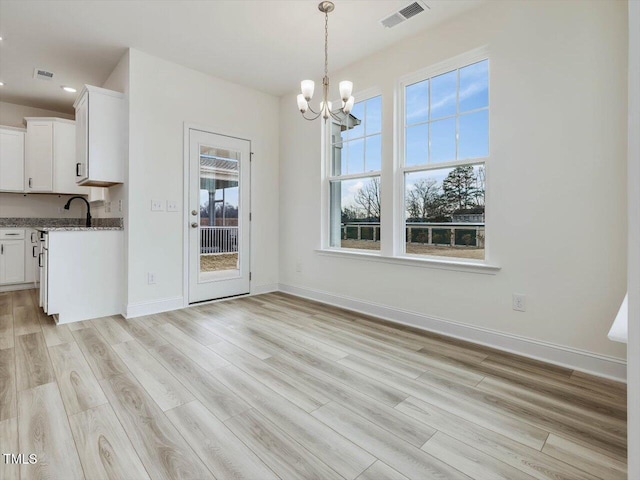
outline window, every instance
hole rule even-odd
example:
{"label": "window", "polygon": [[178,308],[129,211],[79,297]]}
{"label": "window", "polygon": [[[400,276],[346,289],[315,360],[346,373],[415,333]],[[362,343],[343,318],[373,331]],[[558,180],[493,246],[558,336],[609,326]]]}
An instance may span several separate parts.
{"label": "window", "polygon": [[466,66],[404,85],[403,152],[404,161],[399,173],[404,190],[404,250],[405,254],[478,259],[484,259],[485,219],[485,169],[489,154],[489,109],[488,60],[483,60]]}
{"label": "window", "polygon": [[331,159],[329,182],[330,214],[330,247],[370,250],[380,250],[380,222],[381,200],[380,194],[382,154],[381,153],[382,119],[381,96],[376,96],[355,104],[346,125],[330,123]]}

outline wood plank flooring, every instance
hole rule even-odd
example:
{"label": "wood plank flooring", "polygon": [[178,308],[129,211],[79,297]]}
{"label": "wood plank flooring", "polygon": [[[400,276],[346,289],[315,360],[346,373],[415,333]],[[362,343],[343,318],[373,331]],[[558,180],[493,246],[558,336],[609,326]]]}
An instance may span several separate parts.
{"label": "wood plank flooring", "polygon": [[278,479],[348,480],[467,479],[614,480],[626,478],[626,387],[622,384],[439,335],[420,331],[279,293],[230,300],[131,320],[109,317],[58,327],[36,307],[35,291],[0,293],[0,451],[7,453],[39,456],[36,464],[13,464],[0,457],[0,479]]}

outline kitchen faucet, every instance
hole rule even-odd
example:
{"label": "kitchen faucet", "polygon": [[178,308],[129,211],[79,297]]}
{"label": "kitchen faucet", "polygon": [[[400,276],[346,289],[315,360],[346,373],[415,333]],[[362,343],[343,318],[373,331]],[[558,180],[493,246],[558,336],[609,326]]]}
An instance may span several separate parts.
{"label": "kitchen faucet", "polygon": [[91,227],[91,219],[92,219],[90,211],[90,204],[87,200],[87,199],[81,196],[72,196],[67,202],[64,207],[65,210],[69,210],[70,206],[70,203],[75,199],[80,199],[84,201],[86,203],[87,207],[86,223],[86,227]]}

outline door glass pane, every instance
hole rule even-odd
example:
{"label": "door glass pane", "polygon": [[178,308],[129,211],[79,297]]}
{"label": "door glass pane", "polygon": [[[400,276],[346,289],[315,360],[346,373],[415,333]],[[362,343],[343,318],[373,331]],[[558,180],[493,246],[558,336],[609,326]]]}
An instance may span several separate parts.
{"label": "door glass pane", "polygon": [[239,231],[239,193],[240,153],[233,151],[202,145],[200,145],[200,170],[199,174],[200,190],[199,194],[200,222],[199,228],[200,250],[200,278],[205,280],[215,272],[224,271],[239,274],[239,264],[240,260],[238,255]]}

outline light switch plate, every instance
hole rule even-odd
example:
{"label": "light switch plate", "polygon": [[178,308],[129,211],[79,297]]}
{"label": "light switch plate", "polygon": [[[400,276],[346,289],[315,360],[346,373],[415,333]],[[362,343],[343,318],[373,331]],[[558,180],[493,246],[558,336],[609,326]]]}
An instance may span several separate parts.
{"label": "light switch plate", "polygon": [[163,203],[165,203],[161,200],[153,200],[152,198],[151,205],[151,211],[163,211],[164,209]]}
{"label": "light switch plate", "polygon": [[178,212],[178,205],[177,201],[167,200],[167,212]]}

